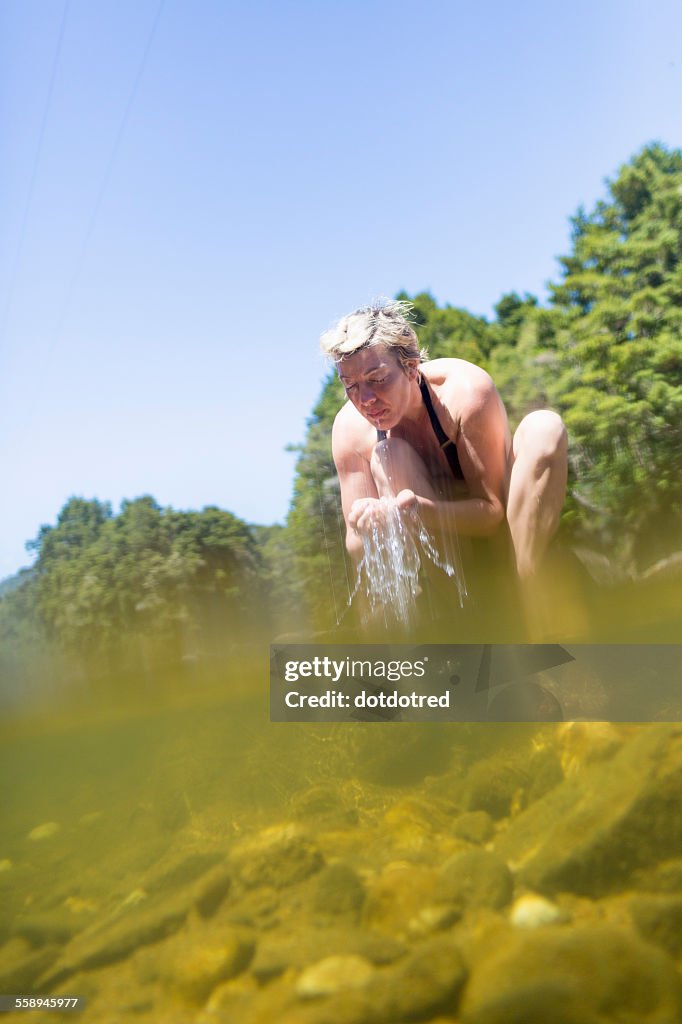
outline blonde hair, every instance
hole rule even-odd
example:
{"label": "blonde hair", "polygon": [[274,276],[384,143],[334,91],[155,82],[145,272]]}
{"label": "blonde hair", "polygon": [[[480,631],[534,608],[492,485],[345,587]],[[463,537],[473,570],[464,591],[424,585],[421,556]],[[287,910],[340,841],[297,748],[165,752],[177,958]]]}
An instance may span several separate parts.
{"label": "blonde hair", "polygon": [[427,349],[420,349],[418,339],[410,321],[414,316],[412,303],[400,300],[379,299],[345,316],[332,328],[324,333],[320,340],[321,349],[326,356],[338,364],[347,357],[362,349],[381,344],[395,351],[403,370],[410,361],[424,362],[428,357]]}

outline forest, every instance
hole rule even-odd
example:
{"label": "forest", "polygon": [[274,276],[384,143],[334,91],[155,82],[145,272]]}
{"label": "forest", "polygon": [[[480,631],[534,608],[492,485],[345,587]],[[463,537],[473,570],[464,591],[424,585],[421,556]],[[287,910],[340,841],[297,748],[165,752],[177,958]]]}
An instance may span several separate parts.
{"label": "forest", "polygon": [[[682,553],[682,151],[651,143],[622,166],[593,210],[579,209],[571,219],[571,243],[545,306],[533,294],[502,294],[490,320],[438,302],[428,293],[398,295],[414,304],[418,336],[432,358],[457,355],[490,371],[505,402],[512,427],[533,408],[548,407],[562,413],[570,437],[570,481],[560,532],[583,563],[605,586],[681,570]],[[190,513],[162,507],[149,495],[126,501],[116,514],[106,501],[73,497],[27,546],[35,555],[34,565],[3,584],[0,594],[0,670],[12,689],[27,675],[49,670],[52,676],[140,670],[140,666],[222,655],[236,645],[260,642],[292,628],[326,629],[333,625],[345,608],[352,572],[343,550],[339,493],[330,447],[331,424],[345,396],[331,369],[299,447],[290,510],[285,525],[255,526],[218,507]]]}

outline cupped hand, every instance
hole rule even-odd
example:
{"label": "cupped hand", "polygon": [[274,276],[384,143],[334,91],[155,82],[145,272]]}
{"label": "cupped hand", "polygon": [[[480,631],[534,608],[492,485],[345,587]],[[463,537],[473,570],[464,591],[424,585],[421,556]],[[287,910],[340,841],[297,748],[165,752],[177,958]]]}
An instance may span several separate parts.
{"label": "cupped hand", "polygon": [[374,525],[381,525],[385,523],[390,508],[395,504],[395,500],[384,497],[380,498],[358,498],[352,504],[348,519],[349,526],[358,533],[368,533]]}
{"label": "cupped hand", "polygon": [[409,489],[404,489],[399,492],[395,500],[396,505],[399,510],[407,512],[418,512],[418,499],[415,493]]}

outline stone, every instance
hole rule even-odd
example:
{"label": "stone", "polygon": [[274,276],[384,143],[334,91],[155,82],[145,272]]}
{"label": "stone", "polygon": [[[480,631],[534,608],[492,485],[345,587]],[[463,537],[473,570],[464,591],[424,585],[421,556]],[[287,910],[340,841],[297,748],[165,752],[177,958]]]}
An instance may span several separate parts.
{"label": "stone", "polygon": [[566,915],[557,905],[541,896],[534,894],[524,894],[515,901],[511,909],[509,917],[512,924],[518,928],[531,929],[558,922],[566,919]]}
{"label": "stone", "polygon": [[54,960],[59,947],[45,947],[38,950],[33,949],[27,940],[18,936],[10,939],[0,947],[0,993],[17,994],[40,990],[35,983]]}
{"label": "stone", "polygon": [[495,832],[494,824],[490,815],[485,810],[469,811],[461,815],[454,822],[452,831],[455,836],[480,845],[485,843],[492,838]]}
{"label": "stone", "polygon": [[641,891],[667,893],[682,893],[682,858],[673,858],[635,872],[632,878],[633,886]]}
{"label": "stone", "polygon": [[103,921],[97,921],[82,931],[63,948],[61,956],[39,980],[38,986],[48,990],[78,971],[95,969],[123,960],[140,947],[155,943],[177,931],[185,921],[191,904],[191,897],[186,891],[173,898],[163,896],[118,910]]}
{"label": "stone", "polygon": [[232,875],[230,870],[226,865],[217,864],[214,868],[208,871],[196,884],[193,889],[193,904],[202,918],[211,918],[217,911],[229,892],[232,882]]}
{"label": "stone", "polygon": [[278,889],[300,882],[321,869],[324,863],[321,852],[304,831],[294,824],[284,824],[269,827],[242,843],[233,850],[231,861],[243,884],[249,887],[268,885]]}
{"label": "stone", "polygon": [[459,996],[466,978],[466,970],[459,950],[451,940],[439,937],[424,942],[398,963],[382,969],[375,969],[361,988],[350,988],[301,1004],[294,1010],[279,1014],[277,1024],[397,1024],[397,1022],[430,1020],[438,1013],[455,1012]]}
{"label": "stone", "polygon": [[368,960],[355,954],[330,956],[304,969],[296,982],[295,989],[298,996],[305,999],[327,996],[350,989],[364,988],[377,970]]}
{"label": "stone", "polygon": [[44,823],[33,828],[28,834],[27,838],[32,841],[42,841],[51,838],[61,831],[61,825],[56,822],[53,821]]}
{"label": "stone", "polygon": [[496,821],[508,816],[519,791],[523,790],[529,785],[530,777],[521,765],[500,755],[499,757],[492,757],[474,764],[467,775],[464,786],[466,808],[471,811],[481,810],[486,812]]}
{"label": "stone", "polygon": [[175,958],[172,975],[172,985],[187,1002],[197,1005],[203,1004],[217,985],[230,979],[241,973],[247,966],[253,954],[254,944],[236,932],[223,934],[219,940],[212,936],[207,940],[203,940],[193,949],[185,950]]}
{"label": "stone", "polygon": [[549,926],[540,930],[526,931],[500,927],[488,934],[483,947],[474,958],[472,973],[463,995],[459,1018],[463,1024],[528,1024],[532,1021],[555,1024],[671,1024],[680,1018],[680,995],[674,962],[665,953],[635,936],[611,925],[595,923],[578,927]]}
{"label": "stone", "polygon": [[358,917],[365,900],[365,889],[362,882],[356,872],[348,865],[341,863],[336,863],[325,867],[321,870],[316,880],[313,905],[316,912],[325,915],[336,916],[349,915],[354,918]]}
{"label": "stone", "polygon": [[674,956],[678,956],[682,951],[682,895],[636,894],[629,900],[629,909],[632,920],[642,937],[666,950]]}
{"label": "stone", "polygon": [[513,891],[513,879],[507,864],[495,853],[478,849],[470,849],[455,855],[444,864],[440,871],[439,899],[444,902],[451,903],[462,909],[488,908],[498,910],[507,905],[511,899]]}
{"label": "stone", "polygon": [[406,934],[410,927],[410,923],[423,908],[438,902],[441,898],[441,886],[438,870],[427,865],[398,861],[386,865],[381,874],[367,883],[367,899],[363,915],[364,921],[393,935],[401,936]]}
{"label": "stone", "polygon": [[145,890],[151,894],[158,892],[178,889],[194,881],[204,875],[219,862],[224,860],[224,853],[215,851],[174,851],[164,857],[145,875],[144,884]]}
{"label": "stone", "polygon": [[398,940],[368,929],[352,928],[342,929],[337,926],[326,928],[305,927],[299,931],[291,929],[262,935],[250,968],[251,972],[260,983],[268,983],[291,968],[301,970],[313,963],[333,955],[359,955],[377,966],[394,962],[405,954],[406,946]]}
{"label": "stone", "polygon": [[569,778],[519,815],[496,840],[495,849],[518,873],[520,881],[529,888],[546,895],[559,891],[568,891],[595,898],[622,890],[634,871],[675,855],[682,846],[682,815],[670,811],[682,804],[682,726],[655,724],[641,731],[626,743],[610,761],[587,764],[578,776]]}
{"label": "stone", "polygon": [[76,915],[63,910],[58,910],[39,913],[17,915],[13,925],[15,934],[24,937],[35,947],[39,947],[51,944],[62,944],[73,938],[83,927],[83,920]]}

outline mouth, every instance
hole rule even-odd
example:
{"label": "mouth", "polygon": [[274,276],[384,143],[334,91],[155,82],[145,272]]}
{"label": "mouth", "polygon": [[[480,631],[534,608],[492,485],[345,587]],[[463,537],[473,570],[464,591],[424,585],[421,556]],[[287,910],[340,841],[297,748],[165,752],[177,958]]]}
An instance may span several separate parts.
{"label": "mouth", "polygon": [[372,411],[365,414],[368,419],[373,422],[378,422],[385,417],[388,410],[384,409],[379,411]]}

